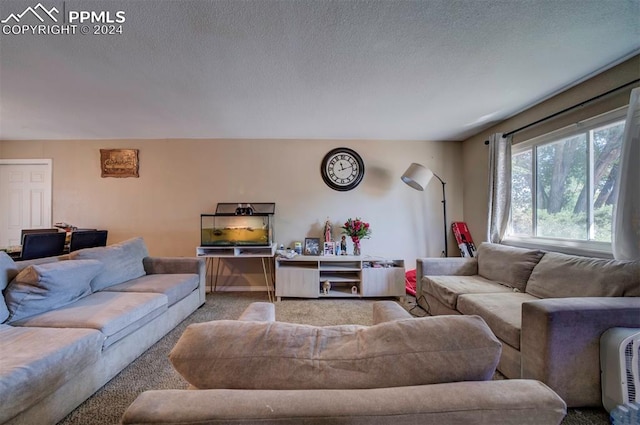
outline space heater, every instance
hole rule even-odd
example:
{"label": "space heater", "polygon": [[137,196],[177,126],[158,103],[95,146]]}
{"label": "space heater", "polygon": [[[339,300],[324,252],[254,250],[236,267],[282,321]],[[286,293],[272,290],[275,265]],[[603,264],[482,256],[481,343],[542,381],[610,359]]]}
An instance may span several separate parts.
{"label": "space heater", "polygon": [[609,413],[618,406],[623,406],[640,402],[640,328],[626,328],[618,327],[609,329],[602,334],[600,341],[600,356],[602,399],[605,408]]}

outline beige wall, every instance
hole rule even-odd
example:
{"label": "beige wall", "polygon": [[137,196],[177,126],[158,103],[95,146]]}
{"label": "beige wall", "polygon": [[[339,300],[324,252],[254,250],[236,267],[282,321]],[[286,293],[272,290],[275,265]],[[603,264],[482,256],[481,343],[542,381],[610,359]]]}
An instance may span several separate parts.
{"label": "beige wall", "polygon": [[[200,213],[213,213],[218,202],[276,202],[275,226],[276,240],[286,246],[308,236],[321,236],[324,221],[329,217],[336,228],[348,218],[358,216],[370,222],[373,230],[372,238],[363,242],[363,254],[404,259],[408,268],[414,268],[416,257],[439,255],[443,245],[440,183],[434,178],[425,192],[415,191],[401,182],[400,177],[411,162],[419,162],[429,167],[446,181],[449,221],[462,220],[462,177],[458,164],[463,150],[460,142],[372,141],[269,140],[81,140],[77,141],[0,141],[0,159],[49,158],[53,160],[53,222],[65,221],[80,227],[109,229],[109,244],[135,236],[143,236],[152,255],[193,256],[199,243]],[[332,191],[323,183],[319,170],[320,161],[329,150],[339,146],[351,147],[361,154],[365,162],[366,172],[363,182],[354,190],[347,192]],[[139,148],[140,178],[100,178],[99,152],[101,148]],[[221,281],[222,285],[261,285],[261,266],[253,260],[226,263],[223,273],[232,276]],[[450,255],[455,255],[454,245],[450,239]]]}
{"label": "beige wall", "polygon": [[[277,242],[287,245],[310,236],[319,236],[324,222],[328,216],[336,228],[348,217],[360,216],[371,223],[373,231],[372,239],[363,241],[363,254],[404,259],[408,268],[414,268],[417,257],[440,255],[443,243],[440,183],[434,178],[426,192],[417,192],[402,183],[399,178],[410,162],[418,162],[429,167],[446,181],[448,222],[466,220],[477,244],[486,236],[488,149],[484,142],[491,133],[510,131],[631,81],[640,76],[640,55],[479,134],[463,142],[272,140],[152,140],[0,141],[0,159],[49,158],[53,159],[53,220],[70,222],[80,227],[95,227],[109,229],[109,244],[135,236],[143,236],[152,255],[193,256],[199,241],[199,219],[201,213],[213,213],[218,202],[276,202],[275,229]],[[367,173],[360,186],[351,192],[335,192],[324,185],[319,172],[319,163],[326,152],[337,146],[352,147],[364,157]],[[100,178],[99,153],[100,148],[136,148],[140,150],[140,178]],[[517,135],[515,142],[627,104],[629,89]],[[221,285],[262,286],[260,265],[253,261],[225,263]],[[449,253],[455,256],[457,252],[450,232]]]}
{"label": "beige wall", "polygon": [[[463,142],[463,203],[464,218],[468,225],[476,245],[487,239],[488,147],[484,143],[493,133],[506,133],[534,122],[616,88],[622,85],[640,78],[640,54],[570,89],[539,104],[468,139]],[[516,134],[512,142],[517,143],[531,138],[575,123],[581,120],[598,115],[628,104],[630,92],[636,84],[623,89],[601,99]]]}

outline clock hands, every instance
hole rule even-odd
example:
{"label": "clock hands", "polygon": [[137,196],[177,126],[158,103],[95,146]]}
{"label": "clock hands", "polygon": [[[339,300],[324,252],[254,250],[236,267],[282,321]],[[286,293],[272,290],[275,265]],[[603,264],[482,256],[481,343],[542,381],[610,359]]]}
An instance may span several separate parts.
{"label": "clock hands", "polygon": [[340,163],[339,161],[340,167],[341,165],[340,171],[342,171],[346,170],[350,168],[352,168],[352,164],[351,163],[348,167],[344,167],[344,163],[341,161]]}

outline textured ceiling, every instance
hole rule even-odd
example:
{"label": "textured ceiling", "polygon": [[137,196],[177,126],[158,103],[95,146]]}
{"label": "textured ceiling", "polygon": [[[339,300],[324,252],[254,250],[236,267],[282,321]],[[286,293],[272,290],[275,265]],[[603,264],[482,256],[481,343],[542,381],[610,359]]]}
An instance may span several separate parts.
{"label": "textured ceiling", "polygon": [[[15,17],[29,7],[58,10],[58,23],[72,11],[108,11],[113,20],[117,11],[124,11],[123,34],[107,35],[79,34],[59,35],[0,34],[0,139],[241,138],[461,140],[640,50],[640,2],[636,0],[497,0],[349,1],[299,0],[99,1],[47,0],[22,1],[1,0],[0,19],[15,26]],[[21,23],[41,24],[30,12],[20,17]],[[54,24],[42,12],[44,24]]]}

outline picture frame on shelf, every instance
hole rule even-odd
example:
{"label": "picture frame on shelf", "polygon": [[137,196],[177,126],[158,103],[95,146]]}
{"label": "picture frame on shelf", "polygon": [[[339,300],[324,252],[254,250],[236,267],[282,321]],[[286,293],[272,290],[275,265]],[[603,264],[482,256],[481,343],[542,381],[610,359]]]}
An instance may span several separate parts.
{"label": "picture frame on shelf", "polygon": [[314,256],[320,255],[319,246],[320,248],[320,239],[318,238],[305,238],[304,251],[304,255],[316,255]]}
{"label": "picture frame on shelf", "polygon": [[325,256],[334,256],[335,254],[335,242],[324,242],[324,248],[323,252]]}

